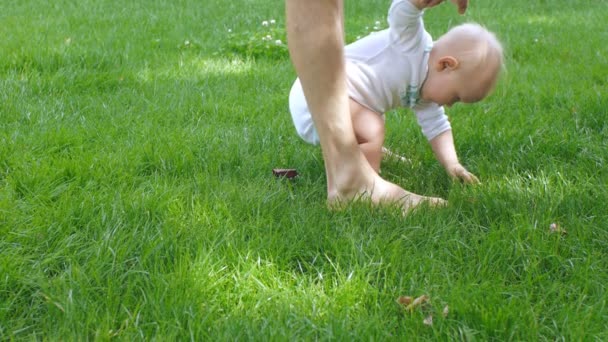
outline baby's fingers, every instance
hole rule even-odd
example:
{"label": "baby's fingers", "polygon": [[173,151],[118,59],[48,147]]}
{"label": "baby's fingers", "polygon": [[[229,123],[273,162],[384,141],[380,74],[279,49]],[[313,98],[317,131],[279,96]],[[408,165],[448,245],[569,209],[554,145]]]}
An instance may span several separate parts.
{"label": "baby's fingers", "polygon": [[463,171],[459,174],[459,178],[466,183],[471,184],[476,184],[480,183],[479,179],[473,174],[465,170],[461,170]]}
{"label": "baby's fingers", "polygon": [[466,181],[470,184],[479,184],[480,182],[478,178],[474,174],[470,173],[469,174],[469,179]]}
{"label": "baby's fingers", "polygon": [[460,166],[459,167],[453,168],[450,173],[452,177],[453,178],[469,184],[475,184],[479,183],[479,179],[473,174],[467,171],[464,167]]}

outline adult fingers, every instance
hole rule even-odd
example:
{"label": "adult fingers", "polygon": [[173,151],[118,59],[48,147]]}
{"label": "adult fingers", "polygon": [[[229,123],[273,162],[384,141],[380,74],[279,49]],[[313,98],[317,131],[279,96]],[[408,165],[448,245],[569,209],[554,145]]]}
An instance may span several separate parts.
{"label": "adult fingers", "polygon": [[443,2],[445,0],[423,0],[424,4],[424,5],[426,8],[433,7]]}
{"label": "adult fingers", "polygon": [[460,15],[465,13],[468,6],[468,0],[457,0],[458,11]]}

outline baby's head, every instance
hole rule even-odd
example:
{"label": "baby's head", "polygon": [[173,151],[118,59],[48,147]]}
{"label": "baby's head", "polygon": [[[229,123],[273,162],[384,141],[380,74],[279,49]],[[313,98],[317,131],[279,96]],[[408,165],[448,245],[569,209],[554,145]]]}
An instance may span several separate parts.
{"label": "baby's head", "polygon": [[478,24],[469,23],[454,27],[436,41],[429,57],[429,72],[426,80],[422,88],[422,98],[448,107],[457,102],[473,103],[483,99],[493,90],[503,65],[503,48],[494,34]]}

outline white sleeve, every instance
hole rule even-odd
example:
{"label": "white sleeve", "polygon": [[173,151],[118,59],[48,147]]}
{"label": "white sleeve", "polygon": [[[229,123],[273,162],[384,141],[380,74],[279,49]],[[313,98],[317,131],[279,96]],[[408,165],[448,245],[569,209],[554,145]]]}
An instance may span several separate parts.
{"label": "white sleeve", "polygon": [[443,108],[435,103],[425,103],[416,105],[413,109],[416,115],[419,124],[425,137],[430,141],[438,135],[452,128]]}
{"label": "white sleeve", "polygon": [[388,13],[388,19],[389,29],[392,39],[396,40],[402,43],[409,43],[407,42],[417,43],[414,38],[421,35],[419,34],[424,31],[424,27],[422,19],[424,13],[408,0],[393,0]]}

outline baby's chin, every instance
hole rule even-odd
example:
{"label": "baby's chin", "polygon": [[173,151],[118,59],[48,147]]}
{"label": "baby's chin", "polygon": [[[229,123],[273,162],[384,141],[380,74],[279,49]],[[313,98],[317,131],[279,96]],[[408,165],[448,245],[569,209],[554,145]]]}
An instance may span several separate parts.
{"label": "baby's chin", "polygon": [[424,88],[423,88],[420,93],[420,100],[424,102],[435,102],[436,104],[436,101],[433,101],[427,94],[424,90]]}
{"label": "baby's chin", "polygon": [[446,101],[436,100],[432,97],[426,97],[422,95],[420,97],[420,101],[426,103],[434,103],[440,106],[444,106],[446,104],[442,103]]}

